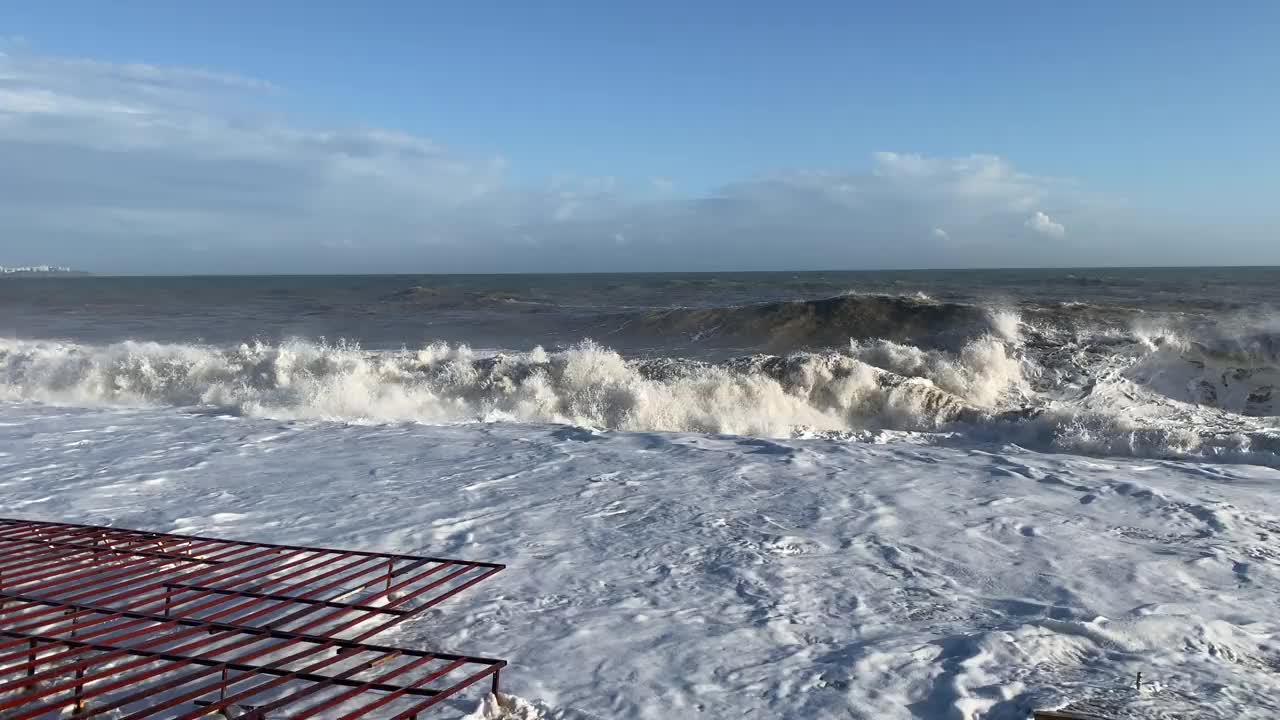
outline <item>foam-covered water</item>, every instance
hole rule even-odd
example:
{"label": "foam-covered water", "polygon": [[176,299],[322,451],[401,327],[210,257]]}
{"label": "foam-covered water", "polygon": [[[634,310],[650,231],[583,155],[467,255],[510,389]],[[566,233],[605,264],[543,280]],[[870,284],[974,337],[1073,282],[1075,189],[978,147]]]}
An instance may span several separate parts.
{"label": "foam-covered water", "polygon": [[1025,720],[1033,709],[1063,708],[1129,720],[1258,720],[1280,717],[1280,470],[1255,466],[1082,457],[1002,446],[932,446],[649,432],[597,433],[569,427],[511,423],[450,425],[293,422],[158,410],[65,408],[28,404],[0,404],[0,514],[249,540],[454,556],[505,563],[508,570],[371,642],[501,657],[511,662],[502,679],[505,698],[478,708],[483,690],[469,689],[434,710],[442,718],[561,720],[705,718]]}

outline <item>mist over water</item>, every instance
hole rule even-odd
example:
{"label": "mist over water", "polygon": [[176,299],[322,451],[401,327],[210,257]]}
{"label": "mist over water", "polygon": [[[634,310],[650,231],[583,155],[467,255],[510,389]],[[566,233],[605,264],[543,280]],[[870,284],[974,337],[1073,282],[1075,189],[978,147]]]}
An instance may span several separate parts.
{"label": "mist over water", "polygon": [[1068,452],[1280,464],[1280,336],[1273,307],[1280,270],[1004,271],[986,273],[568,276],[457,278],[203,278],[30,281],[0,285],[7,325],[0,340],[0,400],[100,406],[170,406],[275,418],[361,422],[552,422],[609,430],[713,432],[772,437],[807,436],[876,440],[892,437],[921,442],[995,442]]}

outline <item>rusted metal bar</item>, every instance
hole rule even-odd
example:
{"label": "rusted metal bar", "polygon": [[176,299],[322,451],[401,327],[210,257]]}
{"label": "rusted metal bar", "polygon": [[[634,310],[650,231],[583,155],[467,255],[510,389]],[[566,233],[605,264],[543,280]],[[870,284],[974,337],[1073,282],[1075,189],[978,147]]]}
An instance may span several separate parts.
{"label": "rusted metal bar", "polygon": [[[290,720],[301,720],[337,706],[379,685],[383,685],[399,676],[430,663],[433,659],[427,658],[416,658],[414,661],[385,673],[370,681],[357,684],[352,688],[308,708],[290,713]],[[416,688],[411,688],[416,695],[422,692]],[[434,677],[435,673],[426,677]]]}
{"label": "rusted metal bar", "polygon": [[[119,530],[123,532],[152,537],[167,537],[190,541],[205,540],[212,542],[257,547],[315,550],[345,555],[359,555],[378,558],[393,558],[411,561],[428,560],[434,562],[461,562],[455,559],[427,556],[421,556],[358,550],[344,550],[316,547],[276,544],[246,541],[232,541],[195,535],[179,535],[131,530]],[[4,522],[67,528],[111,529],[45,521],[23,520],[13,520],[5,519]],[[476,561],[465,561],[469,564],[486,567],[505,568],[504,564]]]}
{"label": "rusted metal bar", "polygon": [[[300,639],[318,643],[332,642],[336,647],[363,650],[399,651],[416,656],[428,656],[449,660],[460,659],[487,664],[506,664],[502,660],[429,651],[422,651],[376,645],[348,640],[261,627],[249,627],[219,622],[210,622],[187,618],[166,617],[152,614],[86,605],[78,604],[67,606],[79,610],[102,613],[113,616],[152,620],[164,625],[174,624],[210,630],[223,630],[267,637],[289,639]],[[56,606],[62,605],[50,600],[0,593],[0,597],[23,602]],[[26,637],[43,637],[28,633],[18,633],[0,626],[0,634],[19,635]]]}
{"label": "rusted metal bar", "polygon": [[[346,551],[0,518],[0,678],[0,710],[7,720],[33,720],[69,711],[79,719],[117,711],[131,718],[159,716],[189,720],[238,705],[256,719],[287,705],[291,719],[333,711],[347,717],[410,717],[488,677],[496,694],[504,660],[374,645],[360,642],[475,585],[503,569],[501,564],[365,551]],[[371,621],[354,639],[342,636]]]}
{"label": "rusted metal bar", "polygon": [[[329,645],[318,645],[304,649],[284,659],[265,665],[253,666],[253,670],[245,672],[234,680],[229,679],[228,674],[231,669],[240,669],[251,666],[227,662],[212,667],[203,672],[199,671],[167,683],[165,690],[187,684],[221,669],[221,679],[185,691],[181,694],[166,698],[164,702],[153,705],[128,717],[139,718],[192,701],[217,689],[221,700],[225,700],[227,687],[231,684],[254,679],[262,674],[276,674],[284,665],[328,649]],[[336,658],[327,658],[328,662],[314,663],[306,672],[294,671],[281,676],[286,683],[289,679],[305,679],[318,677],[312,673],[337,660]],[[341,681],[330,678],[320,684],[330,684]],[[117,703],[122,707],[131,703],[123,699]],[[207,714],[212,710],[206,709],[199,714]]]}
{"label": "rusted metal bar", "polygon": [[[263,692],[277,687],[297,678],[299,673],[313,673],[345,659],[342,655],[336,655],[307,666],[294,673],[281,676],[262,684],[228,697],[223,694],[217,702],[208,704],[203,712],[188,713],[174,720],[193,720],[205,713],[220,710],[230,705],[240,705],[243,701]],[[345,680],[402,655],[398,652],[381,655],[373,660],[366,661],[333,676],[337,680]],[[322,683],[309,686],[318,690],[323,688]]]}
{"label": "rusted metal bar", "polygon": [[448,688],[440,692],[436,696],[400,713],[393,717],[406,719],[415,717],[420,712],[459,692],[491,675],[493,679],[493,687],[497,688],[497,680],[502,667],[498,666],[486,669],[476,673],[456,683],[451,684]]}
{"label": "rusted metal bar", "polygon": [[4,538],[2,542],[31,544],[48,547],[82,550],[89,550],[97,554],[126,555],[159,559],[184,561],[185,562],[212,563],[216,561],[203,560],[192,556],[145,550],[134,550],[109,546],[87,546],[77,543],[61,541],[34,539],[18,539]]}
{"label": "rusted metal bar", "polygon": [[[172,653],[165,651],[154,651],[135,648],[118,648],[111,646],[101,646],[65,639],[58,639],[57,642],[70,645],[88,646],[94,649],[124,650],[128,653],[171,662],[199,664],[219,668],[224,667],[244,672],[279,676],[291,674],[276,667],[224,661],[213,658]],[[315,682],[330,683],[352,687],[388,692],[399,691],[411,691],[411,694],[434,695],[436,691],[405,687],[384,683],[363,683],[345,680],[341,681],[326,676],[307,673],[298,673],[295,678]],[[429,655],[418,659],[429,662],[438,658]],[[0,707],[4,707],[8,703],[2,703]]]}
{"label": "rusted metal bar", "polygon": [[221,594],[249,598],[257,598],[278,600],[291,603],[297,603],[349,610],[365,611],[397,615],[402,615],[406,612],[387,607],[379,607],[345,603],[294,596],[238,590],[189,585],[179,583],[170,585],[166,587],[184,589],[204,593]]}

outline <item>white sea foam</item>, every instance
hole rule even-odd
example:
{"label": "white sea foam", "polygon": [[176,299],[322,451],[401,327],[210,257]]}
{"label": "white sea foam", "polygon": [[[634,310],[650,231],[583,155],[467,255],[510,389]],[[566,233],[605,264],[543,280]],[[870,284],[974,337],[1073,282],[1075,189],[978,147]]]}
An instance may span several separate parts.
{"label": "white sea foam", "polygon": [[465,346],[435,344],[415,351],[371,352],[354,345],[296,341],[227,347],[131,342],[103,346],[0,338],[0,399],[78,405],[207,407],[249,416],[365,422],[551,422],[611,430],[707,432],[774,437],[887,430],[929,433],[940,431],[1072,452],[1228,460],[1279,465],[1280,434],[1266,418],[1275,414],[1280,372],[1265,363],[1241,368],[1232,354],[1216,353],[1163,328],[1146,328],[1127,335],[1119,331],[1055,344],[1040,338],[1034,351],[1023,340],[1025,329],[1014,313],[993,313],[995,332],[971,340],[953,352],[885,340],[851,341],[847,350],[748,357],[718,364],[671,358],[631,359],[589,340],[560,352],[476,352]]}
{"label": "white sea foam", "polygon": [[653,720],[657,718],[952,718],[966,720],[1027,719],[1032,709],[1074,707],[1128,720],[1274,718],[1279,695],[1280,471],[1254,466],[1139,461],[1032,452],[1010,445],[964,443],[951,447],[669,433],[600,433],[532,424],[359,426],[216,417],[169,409],[101,410],[0,402],[0,514],[264,541],[493,560],[510,568],[423,616],[369,642],[505,658],[502,702],[482,701],[484,682],[444,702],[440,715],[478,720]]}
{"label": "white sea foam", "polygon": [[464,346],[433,345],[415,352],[367,352],[355,346],[291,342],[278,345],[254,344],[231,348],[132,342],[103,346],[10,340],[0,341],[0,392],[6,398],[82,405],[209,406],[257,416],[380,421],[449,422],[488,419],[568,423],[609,429],[695,431],[780,436],[799,426],[837,431],[887,423],[913,429],[932,429],[966,407],[994,407],[1000,396],[1020,381],[1018,365],[998,339],[982,338],[955,355],[887,342],[854,345],[850,353],[797,354],[782,362],[732,365],[682,364],[664,377],[654,377],[649,364],[628,359],[589,340],[558,354],[541,350],[481,357]]}

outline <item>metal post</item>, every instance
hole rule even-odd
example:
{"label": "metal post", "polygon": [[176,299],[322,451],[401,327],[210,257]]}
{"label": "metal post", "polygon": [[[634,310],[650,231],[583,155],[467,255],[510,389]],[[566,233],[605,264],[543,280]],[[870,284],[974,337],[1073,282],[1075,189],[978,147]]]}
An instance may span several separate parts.
{"label": "metal post", "polygon": [[[83,697],[83,690],[84,686],[81,684],[77,684],[74,689],[73,715],[78,715],[83,713],[86,708],[86,702]],[[76,676],[77,680],[83,678],[86,670],[82,667],[76,670]]]}

